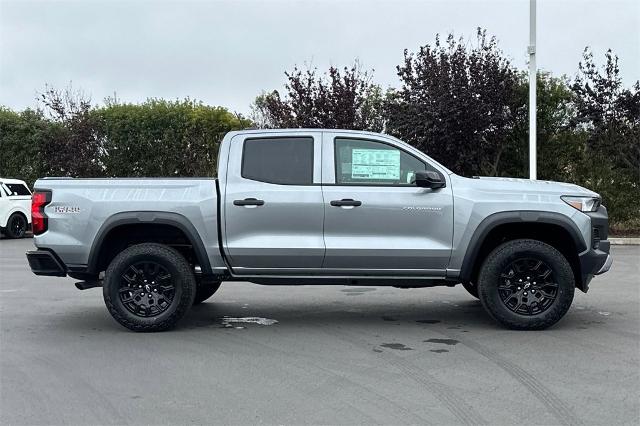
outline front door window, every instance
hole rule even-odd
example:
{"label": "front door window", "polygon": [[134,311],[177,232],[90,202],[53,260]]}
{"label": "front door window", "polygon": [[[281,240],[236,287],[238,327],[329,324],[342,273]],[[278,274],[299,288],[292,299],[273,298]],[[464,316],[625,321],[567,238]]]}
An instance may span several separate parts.
{"label": "front door window", "polygon": [[433,170],[422,161],[411,155],[393,146],[381,142],[359,139],[335,138],[336,172],[336,183],[340,185],[361,185],[416,186],[413,182],[416,171]]}

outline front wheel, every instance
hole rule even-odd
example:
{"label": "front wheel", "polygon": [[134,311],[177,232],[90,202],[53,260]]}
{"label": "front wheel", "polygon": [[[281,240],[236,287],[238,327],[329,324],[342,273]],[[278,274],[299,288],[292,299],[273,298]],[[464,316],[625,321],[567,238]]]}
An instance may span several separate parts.
{"label": "front wheel", "polygon": [[558,250],[547,244],[537,240],[521,239],[507,242],[496,248],[486,259],[480,271],[478,282],[478,291],[480,300],[486,311],[497,321],[511,329],[528,330],[544,329],[558,322],[567,312],[572,302],[575,288],[575,281],[572,269],[568,261]]}
{"label": "front wheel", "polygon": [[103,296],[107,307],[114,319],[132,331],[162,331],[174,327],[192,305],[196,294],[196,283],[194,275],[188,262],[178,251],[167,246],[151,243],[133,245],[117,255],[106,270],[103,288]]}

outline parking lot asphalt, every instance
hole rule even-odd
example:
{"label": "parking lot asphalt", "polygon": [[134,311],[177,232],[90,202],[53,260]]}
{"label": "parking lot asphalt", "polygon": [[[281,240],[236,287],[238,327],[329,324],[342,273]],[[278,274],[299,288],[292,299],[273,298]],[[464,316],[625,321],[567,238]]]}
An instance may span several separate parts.
{"label": "parking lot asphalt", "polygon": [[613,246],[614,265],[609,273],[595,278],[587,295],[577,291],[571,310],[559,324],[549,330],[536,332],[508,331],[495,324],[463,287],[415,289],[325,286],[271,287],[235,282],[225,283],[212,299],[192,309],[174,331],[142,335],[125,330],[112,319],[104,306],[100,289],[77,291],[71,279],[36,277],[30,271],[23,253],[32,247],[32,240],[1,240],[0,245],[0,421],[2,425],[71,424],[595,424],[636,424],[640,419],[640,246]]}

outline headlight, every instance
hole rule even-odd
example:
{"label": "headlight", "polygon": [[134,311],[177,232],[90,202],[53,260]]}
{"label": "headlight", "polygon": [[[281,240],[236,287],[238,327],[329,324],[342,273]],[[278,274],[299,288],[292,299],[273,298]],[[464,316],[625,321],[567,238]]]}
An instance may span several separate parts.
{"label": "headlight", "polygon": [[562,196],[561,198],[564,202],[577,209],[583,212],[593,212],[597,210],[600,205],[601,200],[597,197],[566,196]]}

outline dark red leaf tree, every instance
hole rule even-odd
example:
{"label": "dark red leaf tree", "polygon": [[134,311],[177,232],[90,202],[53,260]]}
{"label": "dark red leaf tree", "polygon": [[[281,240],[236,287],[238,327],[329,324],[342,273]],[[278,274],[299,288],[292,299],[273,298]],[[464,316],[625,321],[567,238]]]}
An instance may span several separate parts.
{"label": "dark red leaf tree", "polygon": [[325,128],[381,131],[383,127],[383,121],[381,116],[383,96],[380,87],[372,83],[372,73],[361,70],[360,65],[356,62],[352,67],[340,69],[332,66],[324,75],[318,75],[317,69],[308,69],[304,71],[296,67],[290,72],[285,72],[287,79],[283,95],[277,90],[258,96],[253,105],[253,120],[259,127],[276,128]]}
{"label": "dark red leaf tree", "polygon": [[404,63],[396,67],[401,81],[401,87],[391,94],[386,105],[386,130],[425,152],[457,173],[464,175],[499,175],[500,160],[512,139],[513,130],[523,112],[522,98],[518,94],[519,74],[498,48],[496,39],[487,37],[485,30],[478,29],[475,45],[469,45],[462,39],[456,40],[451,33],[443,44],[437,36],[434,46],[427,44],[414,53],[405,50]]}

